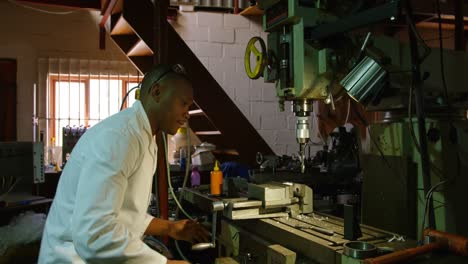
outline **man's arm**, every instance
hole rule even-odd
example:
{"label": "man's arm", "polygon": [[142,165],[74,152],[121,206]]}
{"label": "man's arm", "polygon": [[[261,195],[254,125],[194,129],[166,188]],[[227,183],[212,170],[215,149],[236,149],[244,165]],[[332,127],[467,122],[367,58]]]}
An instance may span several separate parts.
{"label": "man's arm", "polygon": [[146,235],[165,236],[169,236],[177,240],[183,240],[191,242],[209,242],[209,232],[201,225],[198,222],[189,220],[171,221],[158,218],[153,218],[147,228],[145,232]]}
{"label": "man's arm", "polygon": [[146,235],[161,236],[166,236],[169,234],[169,230],[171,223],[171,221],[158,218],[153,218],[149,224],[144,234]]}

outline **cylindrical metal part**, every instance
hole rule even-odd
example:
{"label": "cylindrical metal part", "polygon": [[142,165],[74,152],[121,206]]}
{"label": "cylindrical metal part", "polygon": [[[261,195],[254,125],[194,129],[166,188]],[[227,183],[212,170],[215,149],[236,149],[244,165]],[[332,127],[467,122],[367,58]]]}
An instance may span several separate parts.
{"label": "cylindrical metal part", "polygon": [[369,57],[365,57],[340,83],[346,90],[349,95],[354,99],[359,102],[366,104],[369,99],[371,99],[380,92],[380,91],[383,86],[383,82],[387,73],[376,61]]}
{"label": "cylindrical metal part", "polygon": [[200,243],[192,245],[191,250],[194,251],[200,251],[216,247],[211,243]]}
{"label": "cylindrical metal part", "polygon": [[313,110],[312,100],[303,99],[301,100],[294,100],[292,107],[292,111],[296,114],[295,115],[299,117],[300,116],[304,117],[305,116],[309,116],[310,114]]}
{"label": "cylindrical metal part", "polygon": [[343,251],[344,255],[354,258],[359,259],[364,259],[369,257],[376,256],[375,255],[377,251],[377,247],[373,244],[361,241],[350,241],[352,242],[348,242],[343,245]]}
{"label": "cylindrical metal part", "polygon": [[224,210],[224,202],[222,201],[214,201],[212,204],[212,209],[213,213],[215,211],[220,211]]}
{"label": "cylindrical metal part", "polygon": [[310,136],[309,126],[308,117],[297,117],[296,128],[296,136],[297,142],[301,144],[305,144],[308,143]]}
{"label": "cylindrical metal part", "polygon": [[329,236],[332,236],[336,233],[332,230],[331,230],[319,227],[313,226],[311,226],[310,229],[315,231]]}

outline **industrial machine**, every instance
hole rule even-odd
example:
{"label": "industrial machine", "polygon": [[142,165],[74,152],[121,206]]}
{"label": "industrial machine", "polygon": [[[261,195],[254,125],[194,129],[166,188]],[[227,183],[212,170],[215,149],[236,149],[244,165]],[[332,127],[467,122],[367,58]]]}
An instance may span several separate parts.
{"label": "industrial machine", "polygon": [[[247,46],[245,56],[245,67],[248,76],[253,79],[263,76],[266,82],[275,82],[277,95],[279,99],[280,109],[284,111],[286,101],[292,101],[292,110],[297,117],[296,134],[301,160],[303,160],[305,147],[310,138],[309,121],[313,100],[324,100],[333,106],[335,100],[345,93],[340,82],[358,62],[355,72],[362,68],[370,69],[368,78],[360,79],[349,77],[348,84],[359,99],[364,98],[369,99],[372,95],[367,93],[359,81],[372,86],[382,86],[386,75],[385,70],[380,67],[377,58],[368,57],[364,51],[369,42],[369,33],[361,44],[359,38],[352,37],[345,33],[352,29],[385,19],[394,19],[399,13],[399,1],[391,1],[383,6],[368,10],[363,14],[343,20],[339,16],[347,13],[351,14],[355,11],[351,1],[315,1],[270,0],[259,2],[264,10],[263,22],[264,30],[268,32],[267,47],[260,37],[251,38]],[[256,67],[251,67],[251,56],[255,59]],[[302,162],[302,173],[305,169],[304,161]],[[369,18],[365,18],[366,14],[374,14]]]}
{"label": "industrial machine", "polygon": [[17,192],[31,193],[34,189],[34,184],[44,183],[45,179],[44,174],[44,146],[42,142],[0,142],[0,167],[2,170],[0,176],[0,180],[2,184],[1,196],[12,191]]}
{"label": "industrial machine", "polygon": [[220,256],[225,258],[218,258],[215,263],[280,263],[284,264],[303,263],[362,263],[363,259],[375,257],[391,252],[413,247],[417,244],[414,240],[406,240],[403,236],[366,225],[359,225],[347,217],[353,217],[353,212],[345,217],[345,221],[339,218],[319,213],[313,211],[313,200],[312,189],[307,186],[299,184],[271,182],[266,184],[259,184],[247,183],[243,180],[237,179],[236,185],[236,195],[230,196],[225,195],[215,196],[210,195],[208,185],[182,190],[182,198],[185,204],[190,204],[197,212],[195,216],[199,217],[203,215],[211,216],[211,231],[213,236],[211,242],[193,245],[192,251],[204,250],[217,247]]}
{"label": "industrial machine", "polygon": [[[460,183],[467,183],[462,177],[449,176],[466,174],[467,167],[462,158],[467,142],[466,129],[467,89],[460,84],[467,84],[467,77],[455,68],[449,91],[443,88],[437,51],[427,47],[415,28],[410,1],[345,1],[266,0],[259,3],[264,12],[263,27],[267,34],[267,44],[258,36],[248,42],[245,53],[245,71],[251,79],[264,78],[265,82],[275,82],[280,111],[284,111],[286,102],[290,102],[292,110],[297,118],[296,133],[302,173],[308,177],[305,150],[310,138],[309,117],[315,101],[326,102],[333,110],[337,101],[349,97],[363,105],[369,111],[378,112],[380,117],[369,123],[364,116],[358,116],[365,124],[368,141],[361,144],[363,176],[362,221],[377,228],[360,224],[362,236],[344,236],[356,226],[352,210],[344,213],[344,220],[315,213],[295,215],[289,213],[289,218],[274,217],[258,220],[238,221],[226,220],[222,225],[230,232],[221,231],[229,246],[227,252],[238,256],[245,255],[246,263],[265,263],[271,256],[256,254],[242,245],[250,238],[262,245],[266,253],[272,244],[278,244],[293,252],[306,257],[304,263],[360,263],[349,248],[355,246],[376,251],[366,243],[348,244],[352,239],[371,243],[380,247],[380,254],[386,254],[385,249],[396,252],[416,245],[416,240],[404,242],[403,236],[420,240],[425,226],[462,235],[468,235],[463,224],[468,217],[462,211]],[[381,34],[396,25],[408,26],[410,44],[403,44],[394,37]],[[451,65],[466,64],[468,59],[465,53],[444,52]],[[333,235],[311,229],[306,232],[290,221],[302,221],[321,229],[334,230]],[[239,248],[228,236],[240,233]],[[439,206],[434,210],[433,199],[436,195]],[[270,263],[287,263],[288,253],[282,255],[285,262]],[[263,201],[267,197],[255,197]],[[328,164],[326,169],[335,169]],[[421,75],[421,69],[428,71]],[[340,242],[334,241],[338,237]]]}

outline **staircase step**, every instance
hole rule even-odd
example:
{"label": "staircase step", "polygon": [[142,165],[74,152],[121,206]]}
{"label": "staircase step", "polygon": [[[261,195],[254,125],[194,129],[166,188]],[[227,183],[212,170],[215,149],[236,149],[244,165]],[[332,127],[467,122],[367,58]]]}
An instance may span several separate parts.
{"label": "staircase step", "polygon": [[134,30],[126,20],[123,16],[122,14],[116,14],[111,17],[111,30],[110,35],[128,35],[137,34]]}
{"label": "staircase step", "polygon": [[131,56],[133,57],[129,57],[131,61],[135,66],[136,68],[140,70],[142,74],[143,74],[149,71],[153,68],[153,56]]}
{"label": "staircase step", "polygon": [[125,54],[129,54],[128,53],[136,44],[140,39],[135,35],[111,35],[111,37],[121,49]]}
{"label": "staircase step", "polygon": [[154,39],[153,16],[154,7],[153,3],[149,0],[123,0],[123,7],[122,14],[124,19],[131,27],[138,36],[150,47],[154,47]]}
{"label": "staircase step", "polygon": [[222,135],[222,133],[220,131],[216,130],[214,131],[196,131],[195,134],[199,136],[209,136]]}
{"label": "staircase step", "polygon": [[205,116],[204,112],[202,111],[204,110],[198,109],[193,109],[195,110],[190,110],[189,112],[190,118],[194,117],[195,116]]}
{"label": "staircase step", "polygon": [[201,142],[208,142],[212,144],[216,145],[216,149],[236,149],[237,146],[231,142],[225,142],[227,141],[225,137],[221,135],[197,135]]}
{"label": "staircase step", "polygon": [[189,121],[191,129],[195,132],[202,131],[216,131],[218,130],[208,118],[203,114],[199,115],[190,115],[190,119]]}
{"label": "staircase step", "polygon": [[143,56],[153,56],[154,54],[154,53],[143,40],[140,39],[140,40],[128,51],[127,56],[133,57],[132,56],[138,57]]}

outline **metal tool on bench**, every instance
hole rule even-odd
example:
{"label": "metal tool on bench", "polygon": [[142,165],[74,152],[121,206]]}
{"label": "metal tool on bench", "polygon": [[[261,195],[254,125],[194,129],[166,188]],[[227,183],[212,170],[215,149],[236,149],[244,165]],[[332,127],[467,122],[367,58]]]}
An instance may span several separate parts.
{"label": "metal tool on bench", "polygon": [[303,184],[289,183],[279,183],[274,182],[263,184],[248,184],[248,198],[225,199],[226,207],[225,205],[224,216],[233,220],[246,219],[266,218],[271,217],[284,217],[290,214],[294,216],[305,213],[311,213],[313,210],[313,193],[311,188]]}
{"label": "metal tool on bench", "polygon": [[327,235],[332,236],[336,233],[332,230],[329,230],[324,228],[313,226],[298,226],[295,228],[304,229],[311,229],[311,230]]}
{"label": "metal tool on bench", "polygon": [[216,247],[216,227],[217,215],[218,211],[220,211],[224,209],[224,205],[222,201],[216,201],[212,203],[212,223],[211,238],[211,242],[204,243],[200,243],[192,245],[191,250],[196,251],[206,250],[207,249]]}

